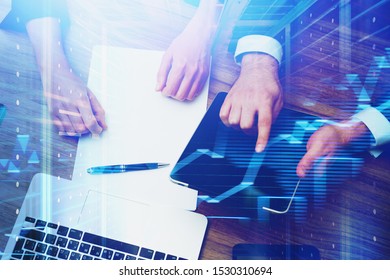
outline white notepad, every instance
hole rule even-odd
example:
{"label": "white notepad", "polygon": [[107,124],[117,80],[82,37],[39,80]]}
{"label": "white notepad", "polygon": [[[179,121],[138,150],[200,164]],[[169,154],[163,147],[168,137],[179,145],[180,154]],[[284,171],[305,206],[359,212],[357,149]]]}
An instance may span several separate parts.
{"label": "white notepad", "polygon": [[[164,52],[114,47],[99,46],[94,48],[91,62],[88,85],[105,109],[108,128],[99,138],[83,137],[79,141],[72,183],[94,185],[96,190],[143,202],[174,206],[193,211],[196,207],[197,191],[175,185],[170,179],[169,174],[201,120],[206,110],[207,105],[208,83],[194,102],[181,102],[163,96],[154,90],[158,68]],[[170,163],[169,167],[156,170],[141,171],[117,174],[91,175],[86,172],[88,167],[102,165],[140,163],[142,162],[157,162]]]}

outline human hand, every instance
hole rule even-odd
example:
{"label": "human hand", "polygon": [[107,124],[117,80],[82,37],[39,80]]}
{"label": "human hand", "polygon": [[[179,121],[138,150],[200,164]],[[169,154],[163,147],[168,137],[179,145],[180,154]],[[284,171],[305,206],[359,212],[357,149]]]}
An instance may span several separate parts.
{"label": "human hand", "polygon": [[187,100],[193,100],[201,91],[209,75],[210,59],[210,43],[206,40],[198,40],[198,32],[186,30],[174,40],[165,53],[162,59],[157,78],[156,91],[161,91],[163,95],[182,101]]}
{"label": "human hand", "polygon": [[[156,91],[160,91],[164,96],[171,97],[180,101],[189,100],[193,100],[202,90],[209,75],[211,48],[215,27],[212,20],[214,12],[209,11],[202,13],[197,13],[179,36],[175,38],[164,54],[158,71],[157,78]],[[215,9],[211,6],[210,10]]]}
{"label": "human hand", "polygon": [[[267,144],[272,124],[278,115],[283,105],[283,100],[282,91],[278,76],[278,62],[272,57],[266,54],[252,53],[244,55],[241,64],[241,70],[240,75],[229,92],[220,110],[220,117],[224,125],[242,129],[245,133],[252,134],[257,132],[256,152],[262,152]],[[255,125],[257,116],[257,126]]]}
{"label": "human hand", "polygon": [[79,77],[75,75],[69,65],[62,46],[61,37],[61,30],[58,19],[49,17],[44,17],[31,20],[27,23],[26,28],[35,53],[36,59],[40,70],[44,93],[53,122],[58,128],[60,132],[70,136],[91,132],[93,134],[100,134],[107,126],[105,120],[105,113],[102,107],[92,92],[90,91]]}
{"label": "human hand", "polygon": [[315,131],[309,139],[306,147],[307,151],[298,164],[296,171],[297,175],[302,178],[306,176],[309,171],[313,166],[316,160],[322,157],[324,158],[320,164],[320,170],[325,168],[331,158],[340,147],[349,144],[354,139],[365,133],[369,129],[362,122],[350,120],[339,123],[324,126]]}
{"label": "human hand", "polygon": [[86,86],[81,79],[72,73],[71,69],[63,64],[60,68],[54,69],[49,73],[46,71],[42,71],[42,77],[44,92],[52,119],[53,123],[57,126],[59,132],[71,136],[79,134],[91,133],[97,135],[107,128],[105,120],[105,114],[104,110],[95,96]]}

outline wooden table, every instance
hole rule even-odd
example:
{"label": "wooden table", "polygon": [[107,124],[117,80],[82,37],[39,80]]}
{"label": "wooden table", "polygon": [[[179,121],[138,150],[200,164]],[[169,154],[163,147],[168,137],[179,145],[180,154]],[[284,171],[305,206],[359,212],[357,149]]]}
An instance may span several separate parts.
{"label": "wooden table", "polygon": [[[217,219],[209,219],[209,224],[200,259],[231,259],[233,245],[240,243],[281,244],[303,244],[315,246],[323,259],[389,259],[390,255],[390,209],[389,205],[390,191],[390,162],[384,157],[375,159],[367,153],[365,157],[365,163],[359,175],[334,188],[329,191],[323,204],[315,209],[308,209],[306,220],[297,222],[288,214],[273,218],[273,223],[266,223],[255,220]],[[8,238],[4,235],[10,231],[20,208],[32,177],[38,171],[68,178],[72,172],[77,146],[75,139],[58,136],[48,122],[48,118],[39,77],[31,46],[25,35],[0,30],[0,101],[7,106],[7,116],[0,129],[0,163],[6,163],[6,169],[0,165],[0,250],[3,250]],[[92,46],[96,44],[105,44],[163,50],[182,29],[195,10],[187,5],[170,7],[155,5],[148,8],[134,0],[120,16],[116,14],[115,5],[105,10],[99,8],[100,0],[96,0],[97,6],[93,8],[87,1],[70,1],[70,11],[72,24],[66,39],[65,49],[76,72],[86,81],[87,77]],[[339,96],[333,92],[323,92],[319,95],[298,92],[291,79],[299,76],[283,76],[282,81],[285,88],[286,106],[324,116],[338,116],[341,110],[338,104]],[[210,102],[219,91],[228,91],[239,73],[239,67],[234,64],[231,54],[227,52],[228,41],[219,41],[214,52],[209,95]],[[306,79],[305,83],[306,87],[318,87],[318,77],[314,76]],[[211,204],[201,204],[197,211],[206,215],[211,212]],[[315,105],[309,108],[305,106],[309,100]],[[33,155],[36,151],[39,163]]]}

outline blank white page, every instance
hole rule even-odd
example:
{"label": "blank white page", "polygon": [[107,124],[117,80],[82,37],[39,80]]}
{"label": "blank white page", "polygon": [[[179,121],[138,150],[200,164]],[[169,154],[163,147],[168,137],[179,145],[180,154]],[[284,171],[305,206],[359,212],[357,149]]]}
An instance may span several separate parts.
{"label": "blank white page", "polygon": [[[106,120],[109,128],[98,138],[89,137],[82,137],[79,142],[72,182],[82,185],[93,185],[97,190],[139,201],[151,203],[165,204],[191,210],[196,208],[197,191],[174,184],[169,177],[171,171],[201,120],[206,111],[208,90],[208,83],[194,102],[181,102],[163,96],[154,90],[158,68],[164,52],[114,47],[99,46],[94,48],[90,68],[88,86],[96,96],[106,111]],[[86,172],[87,168],[101,165],[142,163],[144,162],[156,162],[169,163],[170,166],[156,170],[139,171],[117,174],[91,175]]]}

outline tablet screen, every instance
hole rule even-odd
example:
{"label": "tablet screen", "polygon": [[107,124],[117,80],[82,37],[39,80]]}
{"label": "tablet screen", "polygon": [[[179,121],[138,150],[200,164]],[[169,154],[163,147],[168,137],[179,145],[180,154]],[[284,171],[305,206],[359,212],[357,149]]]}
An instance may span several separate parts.
{"label": "tablet screen", "polygon": [[[266,219],[270,213],[261,208],[268,207],[279,211],[286,209],[299,178],[296,174],[296,166],[305,153],[307,140],[314,131],[323,125],[326,121],[320,118],[287,109],[283,109],[272,127],[271,134],[266,149],[261,153],[255,153],[256,135],[248,135],[239,130],[227,127],[222,122],[219,117],[219,111],[227,93],[220,93],[215,99],[189,142],[171,173],[172,179],[186,184],[199,192],[199,200],[203,203],[213,204],[215,215],[228,217]],[[306,178],[301,181],[291,208],[297,218],[305,218],[307,208],[313,205],[320,205],[326,198],[329,186],[356,172],[362,160],[352,155],[351,151],[345,150],[334,156],[336,160],[323,172],[314,169]]]}

